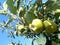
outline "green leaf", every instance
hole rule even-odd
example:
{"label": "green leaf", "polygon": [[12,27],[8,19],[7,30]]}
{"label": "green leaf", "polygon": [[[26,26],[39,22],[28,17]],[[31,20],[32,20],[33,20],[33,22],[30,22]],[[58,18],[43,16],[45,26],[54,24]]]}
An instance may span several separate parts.
{"label": "green leaf", "polygon": [[4,11],[7,11],[8,7],[7,2],[6,4],[6,0],[3,4]]}
{"label": "green leaf", "polygon": [[17,10],[18,8],[19,10],[20,0],[17,0],[16,6]]}
{"label": "green leaf", "polygon": [[16,14],[17,13],[17,9],[14,5],[13,0],[7,0],[8,9],[9,9],[11,13]]}
{"label": "green leaf", "polygon": [[29,12],[25,17],[28,23],[31,23],[34,18],[35,20],[35,15],[31,12]]}
{"label": "green leaf", "polygon": [[24,15],[26,11],[27,10],[23,7],[20,7],[18,13],[19,17],[24,17]]}
{"label": "green leaf", "polygon": [[48,11],[52,11],[58,9],[60,9],[60,1],[54,0],[49,0],[45,3],[46,7],[47,12]]}
{"label": "green leaf", "polygon": [[40,45],[45,45],[46,43],[46,38],[43,34],[39,34],[41,35],[37,38],[39,39],[36,39],[37,44]]}
{"label": "green leaf", "polygon": [[60,34],[58,34],[58,38],[60,39]]}
{"label": "green leaf", "polygon": [[15,43],[13,42],[11,42],[7,45],[15,45]]}
{"label": "green leaf", "polygon": [[0,10],[0,14],[4,14],[4,11],[2,10]]}
{"label": "green leaf", "polygon": [[60,43],[58,43],[54,41],[52,41],[52,45],[60,45]]}
{"label": "green leaf", "polygon": [[25,16],[25,20],[26,19],[28,23],[31,23],[33,19],[37,18],[36,17],[34,13],[35,9],[34,6],[32,7],[31,8],[27,13]]}

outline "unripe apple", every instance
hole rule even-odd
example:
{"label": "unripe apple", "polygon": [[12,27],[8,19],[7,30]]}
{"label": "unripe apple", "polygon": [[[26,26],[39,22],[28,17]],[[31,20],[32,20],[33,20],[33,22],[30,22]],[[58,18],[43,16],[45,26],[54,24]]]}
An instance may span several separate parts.
{"label": "unripe apple", "polygon": [[60,13],[60,9],[58,9],[54,12],[56,13]]}
{"label": "unripe apple", "polygon": [[25,26],[23,25],[16,25],[16,28],[18,32],[18,35],[22,35],[22,34],[25,30]]}
{"label": "unripe apple", "polygon": [[45,30],[44,30],[47,35],[51,35],[49,34],[54,33],[57,29],[57,25],[53,22],[50,20],[46,20],[43,22],[44,26]]}
{"label": "unripe apple", "polygon": [[60,10],[60,9],[56,9],[55,12],[55,18],[56,22],[59,22]]}
{"label": "unripe apple", "polygon": [[55,16],[57,19],[60,15],[60,9],[56,9],[58,10],[55,10]]}
{"label": "unripe apple", "polygon": [[56,9],[55,12],[55,17],[57,17],[57,19],[60,15],[60,9]]}
{"label": "unripe apple", "polygon": [[28,26],[37,34],[41,33],[43,29],[43,24],[41,20],[39,19],[35,19],[31,22],[33,23]]}
{"label": "unripe apple", "polygon": [[16,25],[16,27],[19,31],[20,30],[24,28],[24,25]]}

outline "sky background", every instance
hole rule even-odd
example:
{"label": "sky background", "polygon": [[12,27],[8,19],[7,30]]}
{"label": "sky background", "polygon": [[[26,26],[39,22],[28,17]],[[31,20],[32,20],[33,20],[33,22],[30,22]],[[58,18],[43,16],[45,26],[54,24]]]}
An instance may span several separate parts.
{"label": "sky background", "polygon": [[[15,42],[17,42],[19,40],[22,42],[20,43],[24,43],[24,41],[27,42],[27,45],[30,45],[29,41],[30,42],[29,40],[31,39],[28,39],[24,40],[24,38],[20,36],[15,38],[16,39],[10,38],[8,37],[8,33],[5,31],[4,30],[3,34],[0,28],[0,45],[8,45],[9,42],[11,42],[11,40]],[[0,23],[4,22],[2,21],[5,20],[5,22],[8,18],[5,16],[0,14]],[[6,0],[0,0],[1,4],[2,3]],[[43,0],[43,2],[46,2],[46,0]],[[35,45],[36,45],[36,44],[35,43]]]}

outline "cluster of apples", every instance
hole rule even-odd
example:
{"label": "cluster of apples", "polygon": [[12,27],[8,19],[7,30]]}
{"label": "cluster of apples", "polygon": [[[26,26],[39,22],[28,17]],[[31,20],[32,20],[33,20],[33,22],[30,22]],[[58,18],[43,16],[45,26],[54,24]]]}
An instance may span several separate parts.
{"label": "cluster of apples", "polygon": [[49,20],[45,20],[43,21],[39,19],[34,19],[30,25],[29,24],[30,29],[31,29],[37,34],[41,33],[42,32],[47,33],[45,34],[50,34],[55,32],[57,29],[57,23],[56,25],[53,21]]}
{"label": "cluster of apples", "polygon": [[[50,34],[55,32],[57,29],[57,24],[56,24],[52,21],[51,20],[47,20],[43,21],[39,19],[34,19],[30,25],[29,23],[29,27],[34,33],[38,34],[42,32],[47,33],[45,34]],[[26,29],[23,25],[19,25],[17,26],[16,26],[19,31],[21,31],[22,29]],[[44,31],[44,29],[45,29],[45,30]],[[23,31],[24,31],[25,30],[23,30]],[[21,34],[22,34],[22,33],[21,32]]]}
{"label": "cluster of apples", "polygon": [[[54,22],[50,20],[46,20],[42,21],[41,19],[32,19],[34,20],[30,23],[32,24],[29,24],[29,28],[36,34],[38,34],[42,32],[48,35],[49,35],[57,31],[57,24]],[[20,25],[16,27],[19,29],[17,30],[20,30],[24,28],[25,30],[26,28],[27,27]],[[58,14],[60,17],[60,9],[59,9],[55,11],[56,16]]]}

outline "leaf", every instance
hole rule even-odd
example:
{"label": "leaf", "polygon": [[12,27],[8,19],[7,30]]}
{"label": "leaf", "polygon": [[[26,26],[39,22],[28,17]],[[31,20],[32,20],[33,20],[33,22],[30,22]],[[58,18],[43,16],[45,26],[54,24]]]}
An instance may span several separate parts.
{"label": "leaf", "polygon": [[19,9],[20,1],[21,0],[18,0],[16,4],[17,9]]}
{"label": "leaf", "polygon": [[8,7],[7,2],[6,4],[6,0],[3,4],[4,11],[7,11]]}
{"label": "leaf", "polygon": [[7,45],[15,45],[15,43],[13,42],[11,42]]}
{"label": "leaf", "polygon": [[39,34],[41,35],[36,39],[37,44],[40,45],[45,45],[46,43],[46,38],[43,34]]}
{"label": "leaf", "polygon": [[60,45],[60,43],[58,43],[54,41],[52,41],[52,45]]}
{"label": "leaf", "polygon": [[29,10],[25,16],[25,20],[26,19],[28,23],[31,23],[33,19],[35,19],[36,18],[34,12],[34,7],[31,7],[33,8]]}
{"label": "leaf", "polygon": [[32,14],[27,14],[26,17],[25,17],[28,23],[31,23],[34,18],[35,20],[35,18],[34,14],[30,13]]}
{"label": "leaf", "polygon": [[60,39],[60,34],[58,34],[58,38]]}
{"label": "leaf", "polygon": [[0,10],[0,14],[3,14],[5,12],[2,10]]}
{"label": "leaf", "polygon": [[11,13],[16,14],[17,12],[17,8],[14,6],[13,1],[14,0],[7,0],[7,2],[6,2],[8,6],[8,10],[9,9]]}
{"label": "leaf", "polygon": [[60,32],[60,25],[58,29]]}
{"label": "leaf", "polygon": [[24,15],[26,11],[27,10],[23,7],[20,7],[18,13],[19,17],[24,17]]}
{"label": "leaf", "polygon": [[46,7],[46,11],[52,11],[58,9],[60,9],[60,1],[54,0],[49,0],[45,3]]}

